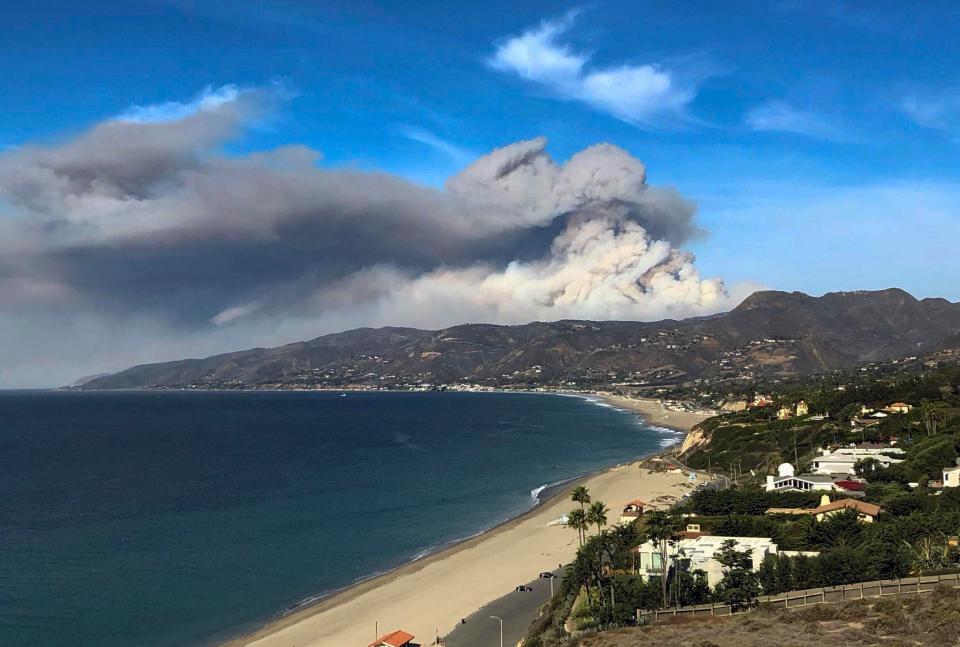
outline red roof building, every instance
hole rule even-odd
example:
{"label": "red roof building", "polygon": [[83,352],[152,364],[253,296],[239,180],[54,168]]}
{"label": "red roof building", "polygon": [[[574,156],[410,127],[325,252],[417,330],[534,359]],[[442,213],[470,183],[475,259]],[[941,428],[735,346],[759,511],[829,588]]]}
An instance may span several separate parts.
{"label": "red roof building", "polygon": [[408,647],[415,636],[400,629],[384,635],[368,645],[368,647]]}

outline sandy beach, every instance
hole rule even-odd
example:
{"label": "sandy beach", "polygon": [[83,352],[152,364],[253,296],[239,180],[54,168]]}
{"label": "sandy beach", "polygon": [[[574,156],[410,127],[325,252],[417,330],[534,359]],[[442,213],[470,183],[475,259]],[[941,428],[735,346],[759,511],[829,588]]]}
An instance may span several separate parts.
{"label": "sandy beach", "polygon": [[[415,635],[419,644],[430,645],[437,634],[444,636],[464,617],[545,571],[570,561],[576,554],[577,534],[563,526],[548,526],[550,522],[569,512],[574,506],[562,492],[531,511],[484,534],[356,586],[276,622],[254,634],[228,643],[233,647],[246,644],[261,647],[364,647],[374,639],[376,627],[383,633],[401,628]],[[636,497],[648,502],[667,496],[678,497],[693,487],[685,475],[653,472],[633,462],[584,479],[595,501],[600,499],[610,507],[610,523],[616,523],[621,506]],[[655,401],[609,397],[611,404],[643,414],[651,424],[684,430],[706,417],[657,409]]]}
{"label": "sandy beach", "polygon": [[675,410],[661,400],[632,398],[616,395],[601,394],[597,396],[616,407],[632,411],[642,415],[648,424],[684,432],[688,431],[700,422],[717,413],[712,411],[697,411]]}

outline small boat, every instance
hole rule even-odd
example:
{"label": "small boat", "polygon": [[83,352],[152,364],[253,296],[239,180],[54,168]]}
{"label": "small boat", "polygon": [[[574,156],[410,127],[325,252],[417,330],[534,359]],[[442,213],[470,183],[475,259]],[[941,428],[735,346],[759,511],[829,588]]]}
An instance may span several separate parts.
{"label": "small boat", "polygon": [[341,393],[340,395],[339,393],[339,397],[346,397],[346,394],[345,393]]}

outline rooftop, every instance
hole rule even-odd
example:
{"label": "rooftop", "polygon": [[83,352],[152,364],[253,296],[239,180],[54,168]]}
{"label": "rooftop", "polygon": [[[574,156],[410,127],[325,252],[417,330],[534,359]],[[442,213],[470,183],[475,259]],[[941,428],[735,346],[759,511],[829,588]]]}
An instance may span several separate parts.
{"label": "rooftop", "polygon": [[404,647],[415,637],[413,635],[401,630],[397,630],[395,631],[384,635],[368,645],[368,647],[381,647],[385,646],[390,647]]}
{"label": "rooftop", "polygon": [[881,510],[880,506],[853,499],[843,499],[817,507],[810,512],[813,514],[818,514],[845,509],[854,509],[859,513],[873,517],[877,516]]}

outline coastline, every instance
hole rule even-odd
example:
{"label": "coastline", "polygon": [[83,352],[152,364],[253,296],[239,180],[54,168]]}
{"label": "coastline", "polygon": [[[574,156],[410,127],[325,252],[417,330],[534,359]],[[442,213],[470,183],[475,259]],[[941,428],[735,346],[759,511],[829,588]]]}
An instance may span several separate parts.
{"label": "coastline", "polygon": [[[254,632],[224,643],[227,647],[289,645],[332,646],[367,645],[377,625],[383,633],[400,627],[415,634],[423,644],[431,644],[436,633],[443,636],[466,616],[542,571],[570,561],[576,554],[576,536],[561,526],[546,525],[569,510],[568,491],[574,484],[583,484],[611,507],[611,524],[615,521],[616,510],[627,500],[639,497],[649,502],[662,497],[678,498],[690,485],[683,475],[650,472],[639,465],[645,459],[671,450],[675,444],[644,457],[579,478],[570,478],[523,513],[477,535],[455,543],[382,574],[377,575],[297,609]],[[666,409],[659,400],[640,400],[604,394],[565,393],[590,399],[595,398],[611,406],[638,414],[650,426],[685,432],[707,415]]]}

